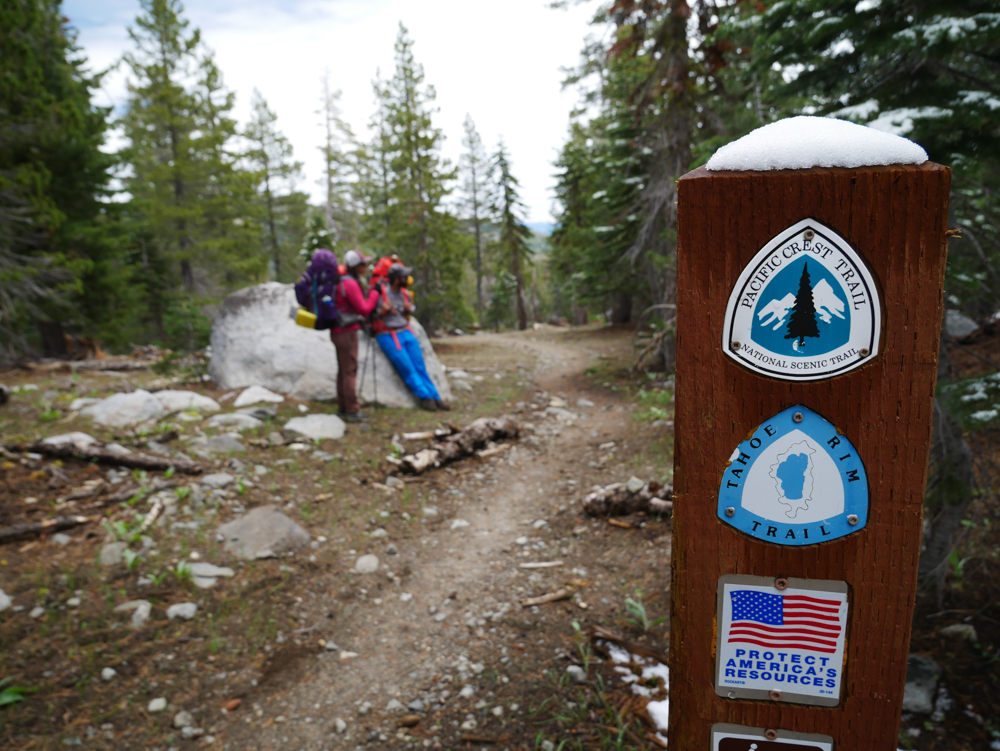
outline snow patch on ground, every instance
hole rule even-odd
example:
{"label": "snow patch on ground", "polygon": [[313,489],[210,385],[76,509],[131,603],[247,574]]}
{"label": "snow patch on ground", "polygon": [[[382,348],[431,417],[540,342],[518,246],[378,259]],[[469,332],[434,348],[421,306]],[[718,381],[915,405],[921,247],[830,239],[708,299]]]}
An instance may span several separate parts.
{"label": "snow patch on ground", "polygon": [[647,704],[646,709],[650,717],[656,725],[659,730],[666,731],[668,726],[669,704],[669,698],[662,701],[652,701]]}
{"label": "snow patch on ground", "polygon": [[864,166],[898,164],[919,164],[928,160],[927,153],[919,145],[905,138],[851,122],[825,117],[797,116],[766,125],[721,148],[711,158],[705,167],[709,170],[763,171],[781,169],[805,169],[815,167],[840,167],[851,168]]}

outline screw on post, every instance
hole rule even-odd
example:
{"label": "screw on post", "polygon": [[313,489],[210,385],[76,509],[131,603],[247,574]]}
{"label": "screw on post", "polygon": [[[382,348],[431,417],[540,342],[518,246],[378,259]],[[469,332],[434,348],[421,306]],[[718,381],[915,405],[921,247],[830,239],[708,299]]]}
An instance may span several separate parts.
{"label": "screw on post", "polygon": [[775,588],[779,590],[784,590],[788,588],[789,584],[788,579],[781,577],[775,579],[774,584]]}
{"label": "screw on post", "polygon": [[774,701],[782,701],[782,692],[778,690],[771,690],[769,693],[769,698]]}

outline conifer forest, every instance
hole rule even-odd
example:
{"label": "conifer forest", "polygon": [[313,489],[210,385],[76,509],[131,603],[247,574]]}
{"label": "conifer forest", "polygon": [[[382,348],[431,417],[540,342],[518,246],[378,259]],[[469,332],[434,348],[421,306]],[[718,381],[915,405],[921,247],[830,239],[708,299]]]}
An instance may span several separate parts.
{"label": "conifer forest", "polygon": [[[309,250],[328,245],[339,254],[354,246],[375,255],[397,253],[414,266],[422,294],[421,321],[435,330],[477,325],[524,328],[529,322],[606,316],[612,322],[640,321],[670,328],[676,227],[674,182],[725,144],[766,123],[799,113],[829,115],[904,134],[954,171],[953,224],[963,231],[950,252],[948,301],[972,318],[993,315],[1000,290],[996,200],[998,144],[996,50],[1000,33],[993,2],[713,2],[623,0],[594,4],[594,30],[564,82],[580,94],[554,169],[557,222],[549,238],[527,229],[514,156],[501,143],[483,144],[471,112],[461,135],[464,155],[456,165],[441,158],[433,81],[426,80],[413,36],[400,24],[392,72],[371,72],[374,104],[367,134],[355,134],[339,115],[337,81],[328,73],[315,97],[323,117],[324,203],[312,206],[301,188],[301,166],[264,94],[254,91],[250,121],[239,127],[233,117],[234,97],[205,37],[191,25],[179,0],[141,0],[120,63],[128,72],[128,100],[117,113],[92,104],[102,73],[90,67],[56,1],[11,0],[2,9],[4,79],[0,128],[0,258],[0,351],[6,360],[59,348],[59,333],[97,339],[108,352],[148,343],[189,351],[206,345],[213,307],[230,291],[262,280],[294,281]],[[668,369],[671,355],[668,335],[661,354]]]}
{"label": "conifer forest", "polygon": [[[1000,0],[529,0],[557,20],[586,12],[551,97],[570,97],[547,163],[546,206],[539,206],[537,164],[498,113],[542,131],[539,114],[508,94],[489,115],[463,106],[458,117],[440,101],[421,9],[452,7],[444,0],[413,0],[380,42],[389,66],[307,66],[274,53],[272,64],[291,80],[308,82],[313,141],[306,152],[273,84],[235,87],[239,66],[221,62],[205,8],[180,0],[115,0],[123,46],[112,63],[96,65],[67,6],[87,0],[0,0],[0,748],[488,748],[508,751],[665,748],[672,563],[675,395],[699,336],[678,335],[678,180],[756,129],[801,115],[840,120],[909,139],[951,172],[942,327],[937,361],[925,356],[929,461],[904,470],[927,478],[921,530],[915,491],[913,577],[919,580],[909,658],[927,659],[934,684],[922,709],[904,709],[895,748],[924,751],[1000,750],[1000,379]],[[281,319],[304,342],[295,382],[262,344],[273,333],[244,324],[230,384],[218,375],[220,321],[250,298],[263,311],[294,284],[320,249],[402,260],[409,272],[393,267],[402,313],[383,300],[334,334],[353,336],[353,373],[334,387],[342,344]],[[827,268],[810,256],[765,314],[776,347],[804,356],[826,347],[828,324],[850,329]],[[219,531],[265,508],[295,545],[242,551]],[[363,1],[266,2],[275,15],[358,13]],[[526,76],[543,51],[515,36],[504,46],[504,76]],[[497,38],[467,1],[469,17],[454,18],[454,40]],[[447,60],[491,94],[497,78],[466,53]],[[126,397],[140,403],[136,419],[98,421],[97,411]],[[758,381],[791,399],[809,378],[773,378],[757,369]],[[402,319],[378,338],[360,324],[366,315]],[[690,268],[682,251],[681,308],[689,312]],[[254,12],[220,0],[250,34]],[[716,353],[725,365],[748,341],[732,338]],[[362,126],[351,89],[360,80],[368,97]],[[415,338],[410,372],[396,336]],[[721,247],[718,278],[737,277]],[[875,346],[852,344],[851,358],[874,356]],[[356,387],[350,410],[335,398]],[[331,290],[344,273],[330,260]],[[705,426],[724,422],[706,406]]]}

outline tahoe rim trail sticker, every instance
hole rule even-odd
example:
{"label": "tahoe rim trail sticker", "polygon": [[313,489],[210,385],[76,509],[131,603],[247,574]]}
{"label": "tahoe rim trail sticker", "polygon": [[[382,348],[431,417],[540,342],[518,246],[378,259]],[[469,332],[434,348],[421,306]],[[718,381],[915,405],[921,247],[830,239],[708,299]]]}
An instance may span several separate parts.
{"label": "tahoe rim trail sticker", "polygon": [[869,491],[865,468],[854,446],[835,426],[816,413],[802,406],[794,406],[761,423],[734,451],[722,475],[717,512],[720,520],[751,536],[770,543],[789,546],[811,545],[839,538],[864,528],[867,520]]}
{"label": "tahoe rim trail sticker", "polygon": [[807,381],[836,376],[863,365],[878,354],[882,310],[873,277],[854,249],[838,234],[811,218],[793,225],[766,244],[743,270],[728,300],[722,344],[726,355],[755,372],[784,380]]}

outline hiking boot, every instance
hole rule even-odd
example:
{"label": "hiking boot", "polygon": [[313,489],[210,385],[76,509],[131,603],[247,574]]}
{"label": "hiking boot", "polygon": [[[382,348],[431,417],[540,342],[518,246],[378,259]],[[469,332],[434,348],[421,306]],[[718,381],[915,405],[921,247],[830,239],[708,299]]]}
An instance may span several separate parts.
{"label": "hiking boot", "polygon": [[451,411],[451,405],[441,400],[436,400],[436,406],[438,410],[443,411]]}
{"label": "hiking boot", "polygon": [[345,413],[341,416],[343,420],[348,423],[356,423],[367,422],[369,419],[369,415],[359,410],[358,412],[350,413]]}
{"label": "hiking boot", "polygon": [[437,404],[434,400],[430,399],[420,399],[420,407],[427,411],[437,411]]}

